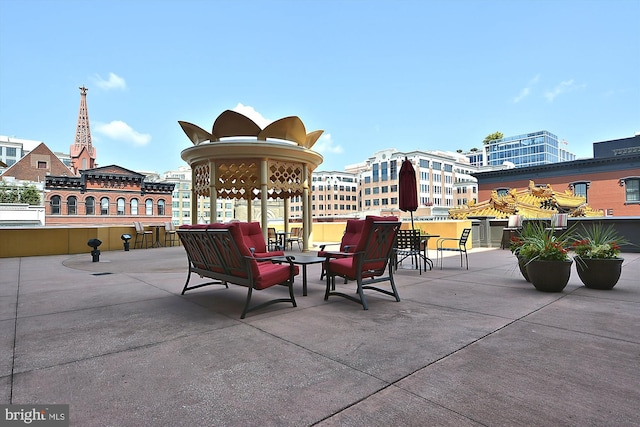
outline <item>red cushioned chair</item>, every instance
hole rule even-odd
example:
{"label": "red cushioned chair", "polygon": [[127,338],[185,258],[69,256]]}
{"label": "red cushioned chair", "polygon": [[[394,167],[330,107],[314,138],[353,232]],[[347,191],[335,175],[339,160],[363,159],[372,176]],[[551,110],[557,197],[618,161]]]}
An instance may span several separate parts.
{"label": "red cushioned chair", "polygon": [[[339,252],[346,253],[352,252],[359,240],[365,224],[365,220],[353,219],[348,219],[346,226],[345,231],[341,240]],[[318,257],[326,257],[326,254],[332,251],[325,251],[326,245],[320,245],[320,251],[316,252]],[[324,279],[325,271],[324,263],[323,263],[321,273],[320,280]]]}
{"label": "red cushioned chair", "polygon": [[265,258],[279,256],[284,256],[284,252],[280,250],[269,251],[263,236],[261,226],[259,222],[236,222],[239,224],[245,244],[253,253],[256,258]]}
{"label": "red cushioned chair", "polygon": [[[242,231],[240,223],[218,224],[182,226],[177,230],[188,257],[189,263],[189,273],[182,292],[213,284],[220,284],[228,287],[228,283],[244,286],[248,288],[247,298],[241,316],[242,320],[250,312],[278,302],[288,302],[297,307],[293,292],[294,276],[298,274],[298,267],[292,263],[290,257],[283,263],[260,262],[245,243],[245,237]],[[288,286],[290,298],[276,298],[250,307],[253,289],[262,290],[276,285]],[[192,272],[204,277],[213,278],[213,282],[188,286]]]}
{"label": "red cushioned chair", "polygon": [[[396,235],[400,225],[396,217],[380,217],[368,216],[365,220],[357,243],[352,252],[345,253],[327,252],[325,261],[326,277],[326,284],[325,301],[332,295],[340,296],[362,305],[365,311],[369,308],[363,291],[367,289],[374,290],[394,297],[396,301],[400,301],[393,277],[393,269],[390,262],[394,257],[394,246]],[[359,298],[343,293],[335,291],[335,276],[357,281],[357,291]],[[391,291],[373,286],[371,284],[390,281]],[[388,275],[384,274],[388,267]]]}

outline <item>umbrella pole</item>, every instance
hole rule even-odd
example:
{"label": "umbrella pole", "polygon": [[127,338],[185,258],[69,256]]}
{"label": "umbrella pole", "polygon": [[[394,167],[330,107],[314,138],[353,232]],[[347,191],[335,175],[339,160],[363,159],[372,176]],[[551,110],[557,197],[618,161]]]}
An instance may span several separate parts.
{"label": "umbrella pole", "polygon": [[413,211],[410,211],[411,221],[412,228],[410,229],[414,230],[414,226]]}

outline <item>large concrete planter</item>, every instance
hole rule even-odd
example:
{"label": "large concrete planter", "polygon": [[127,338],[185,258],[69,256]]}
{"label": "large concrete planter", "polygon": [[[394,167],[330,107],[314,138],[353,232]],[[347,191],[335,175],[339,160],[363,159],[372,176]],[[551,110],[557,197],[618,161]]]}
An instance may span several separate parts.
{"label": "large concrete planter", "polygon": [[593,289],[608,290],[612,289],[617,283],[620,277],[622,265],[624,258],[602,259],[575,257],[576,263],[576,269],[579,276],[585,287]]}
{"label": "large concrete planter", "polygon": [[527,263],[527,271],[530,281],[537,290],[545,292],[561,292],[567,285],[571,272],[572,260],[564,261],[556,261],[534,260]]}

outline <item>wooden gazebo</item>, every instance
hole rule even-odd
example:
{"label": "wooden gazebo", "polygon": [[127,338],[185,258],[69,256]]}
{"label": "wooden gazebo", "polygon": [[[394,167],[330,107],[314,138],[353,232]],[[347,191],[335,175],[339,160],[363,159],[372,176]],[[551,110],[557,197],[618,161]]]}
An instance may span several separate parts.
{"label": "wooden gazebo", "polygon": [[302,201],[303,233],[303,251],[309,251],[309,237],[312,230],[310,185],[312,172],[322,163],[323,157],[311,149],[323,132],[319,130],[307,134],[303,122],[296,116],[281,118],[262,129],[248,117],[227,109],[214,122],[211,133],[191,123],[179,121],[181,127],[194,145],[182,151],[181,156],[192,168],[192,190],[191,219],[197,221],[197,196],[210,197],[210,218],[217,218],[217,198],[246,199],[248,206],[248,221],[252,221],[251,206],[253,200],[260,200],[262,232],[267,240],[267,199],[284,199],[284,222],[285,232],[289,231],[289,199],[300,195]]}

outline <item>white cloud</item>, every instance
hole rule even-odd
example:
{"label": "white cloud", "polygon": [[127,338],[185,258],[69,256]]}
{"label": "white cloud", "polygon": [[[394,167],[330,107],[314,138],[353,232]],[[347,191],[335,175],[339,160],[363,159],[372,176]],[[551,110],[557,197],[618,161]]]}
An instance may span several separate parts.
{"label": "white cloud", "polygon": [[117,89],[126,89],[126,83],[124,79],[114,73],[110,72],[109,75],[108,80],[104,80],[100,75],[96,74],[94,77],[97,86],[102,89],[106,90]]}
{"label": "white cloud", "polygon": [[264,128],[273,121],[267,119],[258,112],[251,106],[246,106],[241,103],[239,103],[231,110],[240,113],[254,121],[260,128],[264,129]]}
{"label": "white cloud", "polygon": [[525,98],[530,94],[530,89],[527,87],[526,87],[522,89],[518,96],[515,97],[513,101],[514,103],[518,103],[519,102]]}
{"label": "white cloud", "polygon": [[331,137],[331,134],[325,132],[318,140],[311,149],[322,154],[340,154],[344,152],[343,147],[335,144]]}
{"label": "white cloud", "polygon": [[513,100],[514,103],[518,103],[531,94],[531,87],[538,83],[539,79],[540,79],[540,75],[535,75],[527,84]]}
{"label": "white cloud", "polygon": [[549,102],[553,102],[556,97],[561,94],[567,93],[572,91],[584,88],[587,85],[579,85],[575,84],[573,79],[569,80],[560,82],[554,89],[545,92],[544,96]]}
{"label": "white cloud", "polygon": [[125,122],[116,120],[109,123],[97,123],[95,127],[95,131],[104,135],[112,139],[126,142],[130,142],[136,145],[140,145],[140,146],[148,144],[151,140],[151,135],[139,133],[133,129],[127,124]]}

